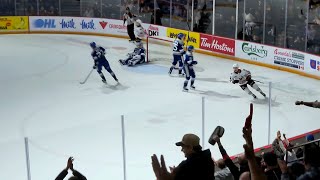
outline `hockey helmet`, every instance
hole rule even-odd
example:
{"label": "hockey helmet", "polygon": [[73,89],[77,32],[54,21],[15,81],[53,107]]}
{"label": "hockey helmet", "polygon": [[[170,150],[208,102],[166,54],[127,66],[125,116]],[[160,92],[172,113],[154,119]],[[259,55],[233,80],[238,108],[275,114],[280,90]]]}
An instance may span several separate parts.
{"label": "hockey helmet", "polygon": [[193,51],[194,50],[194,46],[190,45],[189,45],[187,49],[189,51]]}
{"label": "hockey helmet", "polygon": [[237,64],[233,64],[233,69],[239,69],[239,65]]}
{"label": "hockey helmet", "polygon": [[96,48],[96,43],[95,42],[91,42],[90,45],[91,48]]}
{"label": "hockey helmet", "polygon": [[185,36],[183,33],[179,33],[177,36],[177,38],[182,40]]}

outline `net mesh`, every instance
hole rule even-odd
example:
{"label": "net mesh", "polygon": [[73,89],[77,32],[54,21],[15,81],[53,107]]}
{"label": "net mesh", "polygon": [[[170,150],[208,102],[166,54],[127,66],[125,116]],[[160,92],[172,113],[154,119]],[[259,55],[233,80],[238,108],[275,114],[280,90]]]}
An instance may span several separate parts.
{"label": "net mesh", "polygon": [[173,38],[163,37],[158,37],[149,36],[151,37],[147,37],[147,50],[146,48],[147,54],[147,62],[152,63],[154,62],[162,64],[170,64],[172,60],[172,43],[174,39]]}

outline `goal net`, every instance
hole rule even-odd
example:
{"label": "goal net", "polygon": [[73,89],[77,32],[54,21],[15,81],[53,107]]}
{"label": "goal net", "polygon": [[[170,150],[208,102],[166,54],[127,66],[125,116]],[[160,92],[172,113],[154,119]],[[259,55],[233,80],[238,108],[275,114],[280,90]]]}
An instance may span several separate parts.
{"label": "goal net", "polygon": [[154,36],[148,36],[146,42],[146,48],[147,62],[151,63],[164,64],[171,64],[172,62],[172,44],[174,39],[173,38]]}

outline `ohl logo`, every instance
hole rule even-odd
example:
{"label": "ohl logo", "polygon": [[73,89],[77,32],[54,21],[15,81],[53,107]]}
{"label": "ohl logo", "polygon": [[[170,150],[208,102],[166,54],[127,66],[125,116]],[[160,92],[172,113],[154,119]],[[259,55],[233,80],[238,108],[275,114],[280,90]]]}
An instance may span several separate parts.
{"label": "ohl logo", "polygon": [[36,28],[56,28],[55,19],[43,19],[45,20],[41,19],[38,19],[34,21],[34,24]]}

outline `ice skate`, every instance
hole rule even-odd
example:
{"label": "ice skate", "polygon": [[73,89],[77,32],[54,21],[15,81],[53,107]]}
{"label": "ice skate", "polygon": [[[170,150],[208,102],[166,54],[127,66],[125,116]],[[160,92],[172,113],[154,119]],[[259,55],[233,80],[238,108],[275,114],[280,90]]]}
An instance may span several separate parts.
{"label": "ice skate", "polygon": [[184,92],[188,92],[189,89],[188,88],[184,86],[183,89]]}
{"label": "ice skate", "polygon": [[257,99],[256,95],[254,94],[252,94],[253,98],[256,99]]}

